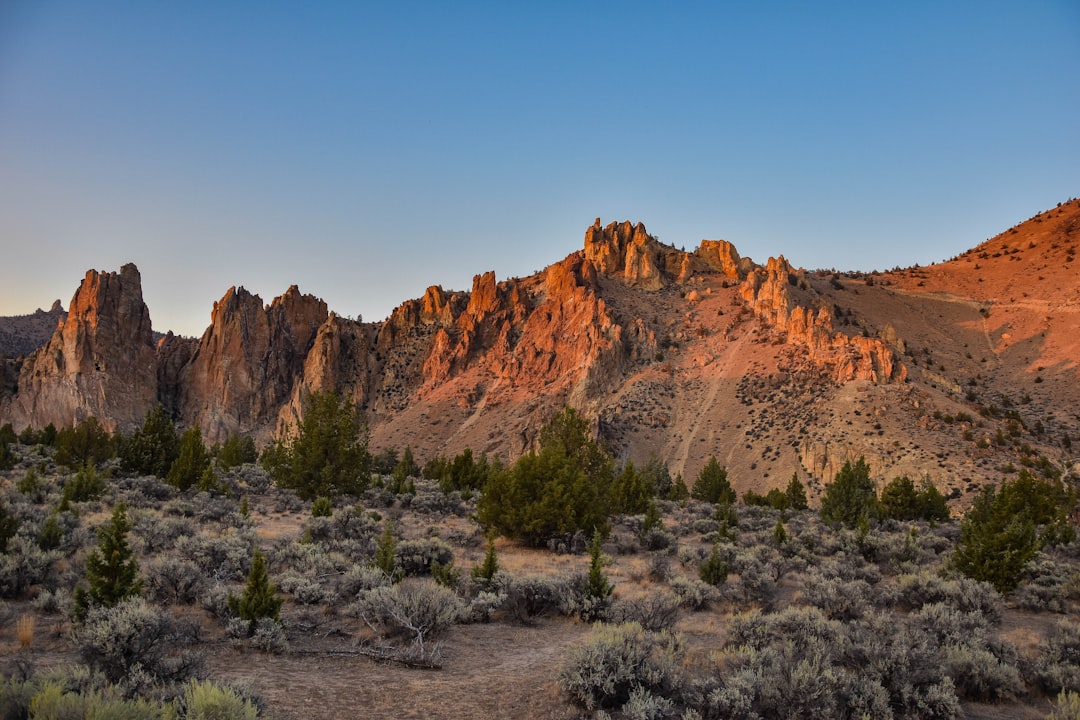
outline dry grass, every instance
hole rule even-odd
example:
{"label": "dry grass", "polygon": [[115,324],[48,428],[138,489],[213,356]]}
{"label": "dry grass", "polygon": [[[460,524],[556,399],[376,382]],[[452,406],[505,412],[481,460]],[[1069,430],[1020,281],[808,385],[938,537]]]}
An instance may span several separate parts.
{"label": "dry grass", "polygon": [[17,621],[16,630],[16,635],[20,648],[26,650],[32,646],[34,638],[36,626],[36,619],[34,615],[30,614],[22,614]]}

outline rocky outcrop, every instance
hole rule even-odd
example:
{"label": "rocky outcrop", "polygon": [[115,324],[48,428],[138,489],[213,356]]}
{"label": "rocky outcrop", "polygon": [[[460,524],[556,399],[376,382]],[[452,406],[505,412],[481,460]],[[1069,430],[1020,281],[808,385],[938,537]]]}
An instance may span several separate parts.
{"label": "rocky outcrop", "polygon": [[39,308],[33,314],[0,318],[0,356],[17,357],[24,357],[46,344],[53,335],[59,324],[63,322],[67,315],[62,306],[60,300],[56,300],[48,311]]}
{"label": "rocky outcrop", "polygon": [[710,268],[731,278],[740,280],[745,278],[754,267],[754,263],[748,258],[740,258],[739,254],[732,243],[722,240],[703,240],[693,254]]}
{"label": "rocky outcrop", "polygon": [[815,310],[808,302],[800,303],[796,298],[796,292],[807,285],[804,271],[794,271],[789,263],[782,257],[770,258],[764,268],[758,266],[749,272],[739,288],[740,296],[760,319],[777,330],[786,333],[789,342],[805,346],[812,360],[831,369],[833,377],[838,383],[859,379],[882,383],[904,381],[907,373],[905,366],[897,360],[891,348],[879,339],[848,335],[834,331],[832,311],[825,304]]}
{"label": "rocky outcrop", "polygon": [[148,309],[143,300],[140,273],[134,264],[127,264],[117,273],[88,271],[70,304],[68,313],[46,345],[27,358],[20,371],[17,393],[12,400],[8,414],[15,425],[42,427],[51,422],[61,428],[94,415],[106,429],[127,429],[139,423],[157,400],[157,362]]}
{"label": "rocky outcrop", "polygon": [[629,286],[649,290],[658,290],[688,273],[684,266],[688,258],[686,254],[668,246],[663,245],[649,235],[643,223],[632,224],[628,222],[611,223],[605,227],[600,226],[602,221],[598,218],[585,234],[584,256],[600,273],[619,278]]}
{"label": "rocky outcrop", "polygon": [[328,318],[327,306],[321,299],[300,293],[295,285],[265,307],[261,299],[242,288],[232,288],[214,306],[209,327],[200,340],[196,350],[179,374],[178,414],[188,423],[200,425],[204,435],[213,442],[237,433],[253,433],[264,436],[274,427],[282,405],[290,399],[318,330]]}

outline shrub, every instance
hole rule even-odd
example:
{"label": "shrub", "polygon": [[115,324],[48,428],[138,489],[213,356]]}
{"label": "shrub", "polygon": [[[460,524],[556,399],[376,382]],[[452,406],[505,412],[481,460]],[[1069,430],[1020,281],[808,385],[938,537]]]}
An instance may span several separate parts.
{"label": "shrub", "polygon": [[332,501],[327,497],[323,496],[318,498],[313,502],[311,511],[312,517],[318,518],[321,517],[332,517],[333,513],[333,506]]}
{"label": "shrub", "polygon": [[683,650],[680,638],[670,632],[651,633],[644,630],[639,624],[631,622],[617,625],[596,624],[588,641],[571,649],[559,671],[559,685],[575,704],[588,710],[620,708],[630,700],[632,691],[645,691],[649,694],[663,698],[670,698],[679,692],[682,682],[680,667]]}
{"label": "shrub", "polygon": [[803,590],[803,601],[822,610],[830,619],[848,621],[862,617],[872,605],[874,594],[870,584],[861,579],[849,580],[838,578],[826,578],[818,572],[811,572],[806,579]]}
{"label": "shrub", "polygon": [[88,609],[84,621],[73,629],[73,640],[83,658],[90,666],[103,673],[112,682],[140,683],[166,680],[183,680],[197,670],[202,660],[196,656],[178,649],[194,641],[194,629],[179,625],[165,612],[149,605],[139,597],[123,601],[113,606],[96,606]]}
{"label": "shrub", "polygon": [[407,581],[390,586],[375,588],[363,594],[360,600],[360,616],[371,628],[392,638],[409,640],[412,646],[407,652],[407,656],[426,663],[437,656],[437,647],[428,646],[429,641],[439,636],[463,617],[464,607],[454,592],[432,581],[415,581]]}
{"label": "shrub", "polygon": [[91,690],[85,693],[73,692],[53,683],[47,683],[33,697],[28,706],[29,717],[42,719],[89,718],[108,718],[112,720],[155,720],[176,717],[172,712],[144,699],[125,699],[119,688],[111,686],[101,690]]}
{"label": "shrub", "polygon": [[495,581],[505,589],[506,598],[505,607],[518,622],[529,623],[532,619],[546,614],[559,608],[563,598],[568,593],[568,583],[564,580],[536,576],[519,578],[505,576],[500,573]]}
{"label": "shrub", "polygon": [[153,599],[162,603],[194,604],[205,588],[205,577],[196,565],[188,559],[170,556],[156,557],[148,564],[145,575],[145,583],[148,594]]}
{"label": "shrub", "polygon": [[193,680],[185,688],[180,700],[184,720],[257,720],[259,713],[257,707],[234,690],[226,686],[218,685],[210,681],[201,681]]}
{"label": "shrub", "polygon": [[367,430],[358,407],[333,392],[323,393],[314,392],[306,398],[303,418],[291,439],[268,448],[263,457],[263,464],[280,487],[294,489],[302,499],[311,500],[320,496],[335,497],[342,494],[359,495],[368,484],[371,460],[367,447]]}
{"label": "shrub", "polygon": [[944,649],[944,663],[947,673],[952,679],[959,695],[970,700],[995,702],[1006,701],[1014,701],[1024,693],[1025,687],[1018,669],[1014,666],[1004,662],[987,649],[962,645],[950,645]]}
{"label": "shrub", "polygon": [[718,544],[713,546],[712,552],[699,568],[699,576],[702,582],[714,587],[718,587],[727,581],[728,567],[726,561],[721,555],[719,546]]}
{"label": "shrub", "polygon": [[694,611],[703,609],[718,596],[715,587],[695,578],[688,578],[682,575],[671,578],[669,585],[671,590],[679,600],[680,606]]}
{"label": "shrub", "polygon": [[654,632],[672,629],[678,619],[681,600],[675,593],[665,591],[645,594],[639,597],[617,601],[612,608],[611,616],[617,623],[636,622],[646,631]]}
{"label": "shrub", "polygon": [[1057,696],[1056,703],[1051,713],[1046,720],[1080,720],[1080,693],[1063,690]]}
{"label": "shrub", "polygon": [[437,538],[425,538],[413,540],[404,540],[397,544],[393,552],[393,566],[397,571],[406,576],[427,575],[432,573],[432,564],[438,564],[445,567],[452,563],[454,558],[452,548],[445,542]]}
{"label": "shrub", "polygon": [[76,473],[65,480],[62,495],[61,507],[65,507],[72,502],[86,502],[100,498],[104,489],[104,485],[93,464],[87,463],[80,467]]}
{"label": "shrub", "polygon": [[1038,685],[1047,693],[1054,693],[1060,691],[1069,691],[1080,694],[1080,624],[1073,620],[1063,619],[1057,625],[1046,641],[1039,647],[1039,655],[1033,666],[1033,675]]}
{"label": "shrub", "polygon": [[8,542],[7,552],[0,554],[0,597],[13,598],[20,596],[33,585],[42,582],[48,575],[53,562],[60,558],[60,553],[53,551],[44,551],[34,542],[22,536],[17,536]]}
{"label": "shrub", "polygon": [[910,520],[919,519],[940,521],[949,520],[950,514],[944,495],[935,487],[928,477],[923,480],[920,488],[916,489],[914,482],[907,475],[893,478],[882,490],[880,500],[882,514],[886,517],[901,520]]}

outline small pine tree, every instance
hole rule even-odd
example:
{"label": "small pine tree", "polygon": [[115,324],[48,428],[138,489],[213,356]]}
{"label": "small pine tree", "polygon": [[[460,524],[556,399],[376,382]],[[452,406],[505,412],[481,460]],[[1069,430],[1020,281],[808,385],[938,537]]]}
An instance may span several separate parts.
{"label": "small pine tree", "polygon": [[74,598],[77,619],[85,617],[86,610],[95,605],[112,607],[124,599],[138,595],[143,587],[138,575],[138,564],[126,538],[131,526],[127,518],[125,505],[121,503],[115,507],[110,522],[99,531],[98,548],[91,552],[86,561],[86,588],[80,585],[77,589]]}
{"label": "small pine tree", "polygon": [[655,501],[650,501],[646,509],[641,528],[641,535],[644,536],[654,530],[658,530],[663,528],[663,523],[662,516]]}
{"label": "small pine tree", "polygon": [[6,508],[4,504],[0,504],[0,553],[6,552],[9,540],[14,537],[18,530],[19,524],[17,517]]}
{"label": "small pine tree", "polygon": [[597,600],[606,600],[612,593],[614,589],[603,570],[603,558],[601,544],[602,536],[598,529],[594,534],[590,550],[590,563],[585,588],[585,597]]}
{"label": "small pine tree", "polygon": [[719,544],[715,544],[710,555],[702,564],[699,569],[699,576],[702,581],[715,587],[722,585],[727,580],[728,570],[727,564],[721,556],[720,551]]}
{"label": "small pine tree", "polygon": [[778,518],[774,527],[773,536],[775,543],[779,546],[786,544],[788,540],[788,535],[784,525],[782,519]]}
{"label": "small pine tree", "polygon": [[395,553],[397,544],[392,520],[387,518],[377,546],[374,563],[376,568],[380,569],[386,576],[392,579],[396,579]]}
{"label": "small pine tree", "polygon": [[847,461],[835,477],[835,481],[826,486],[820,509],[821,519],[832,526],[845,525],[851,528],[857,527],[861,521],[877,518],[879,514],[879,504],[874,484],[870,476],[870,468],[863,457],[856,462]]}
{"label": "small pine tree", "polygon": [[229,595],[228,604],[230,610],[248,623],[248,636],[254,635],[257,620],[265,618],[277,620],[283,600],[276,595],[276,588],[269,581],[264,555],[256,548],[253,554],[252,565],[243,594],[239,596]]}
{"label": "small pine tree", "polygon": [[482,563],[474,567],[471,572],[472,578],[482,584],[490,583],[494,578],[499,568],[495,544],[494,537],[489,537],[486,555]]}
{"label": "small pine tree", "polygon": [[789,509],[796,511],[804,510],[808,508],[808,504],[805,489],[798,477],[797,471],[793,475],[785,491],[785,495],[787,496]]}
{"label": "small pine tree", "polygon": [[199,426],[195,425],[187,430],[180,436],[178,453],[176,459],[171,465],[167,475],[167,481],[182,491],[189,489],[199,483],[205,470],[209,465],[209,461]]}
{"label": "small pine tree", "polygon": [[668,493],[668,499],[674,502],[684,503],[690,496],[690,492],[681,473],[677,473],[676,477],[672,484],[671,488]]}
{"label": "small pine tree", "polygon": [[244,495],[241,499],[238,511],[241,517],[246,518],[250,518],[250,504],[248,496]]}
{"label": "small pine tree", "polygon": [[63,541],[63,531],[58,520],[58,512],[53,512],[48,517],[43,525],[38,537],[38,545],[45,551],[51,550],[59,548]]}

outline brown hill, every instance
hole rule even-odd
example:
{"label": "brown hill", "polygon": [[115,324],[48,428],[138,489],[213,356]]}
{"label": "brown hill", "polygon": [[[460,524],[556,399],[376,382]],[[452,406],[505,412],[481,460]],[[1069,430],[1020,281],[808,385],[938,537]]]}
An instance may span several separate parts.
{"label": "brown hill", "polygon": [[167,335],[154,346],[134,265],[117,274],[90,271],[73,300],[71,313],[46,346],[6,372],[0,419],[21,425],[64,424],[93,413],[109,427],[132,427],[154,402],[161,402],[182,425],[198,423],[212,440],[247,432],[264,441],[289,430],[310,390],[336,389],[356,400],[368,415],[374,448],[411,445],[421,458],[471,448],[511,459],[530,447],[540,426],[565,403],[581,410],[617,455],[641,461],[655,455],[691,479],[712,454],[728,466],[737,489],[767,490],[800,473],[814,493],[846,460],[865,455],[879,478],[928,475],[956,497],[1024,463],[1051,472],[1067,463],[1080,423],[1077,316],[1080,294],[1073,261],[1080,204],[1073,200],[1018,226],[945,264],[868,275],[806,272],[777,257],[759,266],[723,241],[705,241],[691,254],[660,243],[641,224],[597,222],[586,231],[584,248],[536,275],[497,282],[492,272],[477,276],[469,293],[430,288],[422,298],[405,302],[382,323],[359,323],[334,316],[322,301],[293,287],[268,305],[243,289],[230,289],[214,307],[210,326],[199,341]]}

